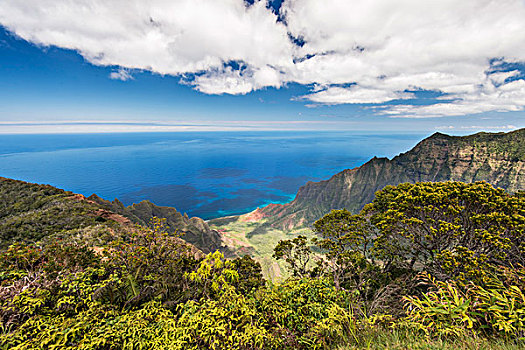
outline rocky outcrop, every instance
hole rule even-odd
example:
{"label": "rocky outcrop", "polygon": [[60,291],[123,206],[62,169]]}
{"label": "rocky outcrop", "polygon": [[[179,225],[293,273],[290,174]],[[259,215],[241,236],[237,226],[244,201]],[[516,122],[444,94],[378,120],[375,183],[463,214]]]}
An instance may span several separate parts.
{"label": "rocky outcrop", "polygon": [[133,222],[142,225],[149,226],[150,222],[153,217],[164,218],[170,231],[180,233],[185,241],[197,247],[205,253],[223,249],[221,237],[220,233],[211,229],[203,219],[197,217],[189,218],[186,214],[182,214],[172,207],[168,207],[158,206],[148,201],[143,201],[139,203],[126,207],[117,199],[111,202],[103,199],[94,194],[87,198],[109,210],[120,214],[126,217]]}
{"label": "rocky outcrop", "polygon": [[256,210],[256,217],[265,219],[265,224],[281,229],[288,230],[310,224],[333,209],[344,208],[356,213],[366,204],[372,201],[376,192],[388,185],[395,185],[406,182],[413,183],[423,181],[459,181],[466,182],[485,181],[510,192],[514,192],[525,189],[525,128],[510,133],[480,133],[463,137],[458,137],[437,133],[422,141],[411,150],[395,157],[391,160],[384,158],[374,158],[359,167],[342,171],[328,180],[317,182],[309,182],[300,188],[294,200],[284,205],[274,204]]}

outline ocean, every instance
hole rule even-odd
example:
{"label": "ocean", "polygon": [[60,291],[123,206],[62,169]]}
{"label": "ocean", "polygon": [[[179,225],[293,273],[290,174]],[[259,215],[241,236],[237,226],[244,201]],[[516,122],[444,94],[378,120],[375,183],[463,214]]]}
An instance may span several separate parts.
{"label": "ocean", "polygon": [[359,166],[374,156],[390,158],[411,148],[427,135],[419,134],[398,134],[351,132],[238,132],[202,132],[156,133],[0,135],[0,176],[32,182],[48,184],[88,196],[94,193],[105,199],[112,200],[117,198],[127,205],[147,199],[158,205],[174,207],[183,212],[206,219],[245,213],[270,203],[284,203],[293,199],[299,187],[307,182],[326,179],[342,170]]}

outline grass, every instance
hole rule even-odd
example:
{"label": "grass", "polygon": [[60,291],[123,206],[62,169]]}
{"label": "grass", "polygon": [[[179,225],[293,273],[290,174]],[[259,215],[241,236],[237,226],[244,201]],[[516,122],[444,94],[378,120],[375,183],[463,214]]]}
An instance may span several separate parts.
{"label": "grass", "polygon": [[358,343],[341,345],[334,350],[360,350],[364,349],[371,350],[381,349],[400,350],[490,350],[521,350],[525,349],[525,339],[518,341],[507,341],[500,339],[489,339],[478,337],[467,337],[460,339],[431,339],[415,333],[407,331],[385,330],[381,331],[372,331],[365,334],[358,334]]}

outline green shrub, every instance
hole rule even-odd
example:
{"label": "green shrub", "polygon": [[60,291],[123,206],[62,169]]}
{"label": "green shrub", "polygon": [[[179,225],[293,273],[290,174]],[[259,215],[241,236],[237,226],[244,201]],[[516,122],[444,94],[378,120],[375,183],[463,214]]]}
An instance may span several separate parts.
{"label": "green shrub", "polygon": [[425,280],[431,285],[432,289],[420,297],[414,296],[405,297],[408,314],[403,323],[423,331],[427,334],[449,335],[462,336],[470,332],[479,333],[490,336],[498,336],[510,338],[525,337],[525,296],[523,292],[525,285],[522,280],[521,285],[506,285],[497,278],[493,277],[487,285],[482,286],[471,283],[464,285],[459,284],[453,281],[437,281],[426,275]]}
{"label": "green shrub", "polygon": [[191,252],[189,245],[177,237],[171,235],[165,229],[163,220],[157,219],[152,223],[153,229],[138,227],[125,238],[113,241],[105,251],[106,260],[105,265],[117,278],[96,293],[96,297],[124,307],[136,306],[154,299],[173,304],[185,301],[190,297],[186,294],[187,285],[184,275],[196,267],[197,261]]}
{"label": "green shrub", "polygon": [[407,315],[406,319],[400,325],[406,324],[424,332],[428,335],[432,334],[462,336],[466,335],[467,331],[474,327],[474,319],[471,308],[472,300],[467,294],[461,290],[454,281],[446,282],[436,281],[429,276],[425,276],[428,281],[435,289],[423,294],[421,297],[415,296],[405,296]]}
{"label": "green shrub", "polygon": [[290,279],[279,285],[272,285],[258,291],[255,297],[258,310],[269,323],[272,330],[278,339],[282,339],[284,349],[324,349],[351,336],[355,331],[356,325],[349,296],[344,291],[336,289],[332,281],[325,278],[304,278],[302,279]]}
{"label": "green shrub", "polygon": [[265,285],[265,281],[262,274],[262,269],[260,263],[255,260],[248,255],[244,255],[243,257],[237,258],[232,260],[233,265],[233,269],[237,271],[239,277],[238,281],[233,284],[235,287],[238,293],[245,295],[251,294],[252,293]]}
{"label": "green shrub", "polygon": [[254,302],[235,292],[234,288],[230,286],[225,286],[217,300],[204,299],[199,302],[189,301],[178,306],[179,317],[176,323],[175,336],[179,345],[175,348],[183,350],[192,349],[281,349],[278,339],[269,331],[264,317],[256,310]]}

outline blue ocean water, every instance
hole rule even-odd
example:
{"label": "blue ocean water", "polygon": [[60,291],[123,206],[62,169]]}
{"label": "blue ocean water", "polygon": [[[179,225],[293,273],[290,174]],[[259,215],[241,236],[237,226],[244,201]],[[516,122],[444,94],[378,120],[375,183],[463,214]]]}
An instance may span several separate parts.
{"label": "blue ocean water", "polygon": [[93,193],[109,200],[117,198],[127,205],[147,199],[158,205],[172,206],[191,216],[199,216],[205,219],[248,212],[258,207],[271,203],[283,203],[292,200],[299,187],[307,182],[325,179],[344,169],[359,166],[374,156],[386,156],[390,158],[411,148],[426,135],[418,134],[378,134],[351,132],[186,132],[182,133],[151,133],[24,135],[0,135],[0,176],[38,183],[45,183],[88,196]]}

